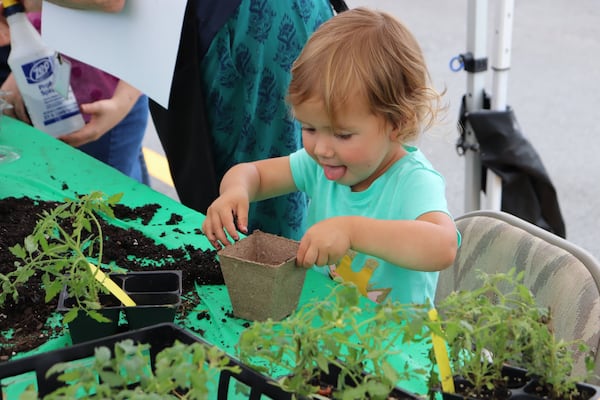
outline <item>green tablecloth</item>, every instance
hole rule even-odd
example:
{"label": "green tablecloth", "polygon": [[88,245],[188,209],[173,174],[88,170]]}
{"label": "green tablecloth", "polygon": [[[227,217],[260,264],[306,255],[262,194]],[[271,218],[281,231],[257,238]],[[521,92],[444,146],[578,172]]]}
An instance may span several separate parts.
{"label": "green tablecloth", "polygon": [[[0,165],[0,198],[15,196],[37,197],[44,200],[60,200],[64,198],[99,190],[109,194],[124,193],[121,203],[131,207],[154,203],[162,205],[151,222],[145,225],[140,221],[127,221],[127,225],[139,230],[156,241],[172,248],[190,245],[206,250],[211,247],[205,237],[193,232],[202,225],[203,215],[154,190],[131,179],[112,168],[63,143],[58,140],[14,119],[3,117],[0,135],[0,145],[9,145],[20,149],[21,158],[16,161]],[[203,338],[234,355],[234,346],[247,321],[230,317],[231,305],[226,288],[222,286],[199,286],[197,290],[201,302],[185,321],[180,321],[179,325],[192,327],[205,332]],[[303,304],[314,298],[324,297],[334,283],[324,276],[309,269],[299,303]],[[400,365],[407,361],[420,367],[426,363],[424,355],[426,349],[407,345],[405,356],[397,360]],[[34,352],[47,351],[70,344],[67,336],[53,339]],[[399,386],[416,393],[426,393],[425,381],[414,382],[401,382]],[[180,230],[165,229],[165,225],[173,212],[184,217],[179,225]],[[210,318],[197,318],[197,312],[209,312]]]}

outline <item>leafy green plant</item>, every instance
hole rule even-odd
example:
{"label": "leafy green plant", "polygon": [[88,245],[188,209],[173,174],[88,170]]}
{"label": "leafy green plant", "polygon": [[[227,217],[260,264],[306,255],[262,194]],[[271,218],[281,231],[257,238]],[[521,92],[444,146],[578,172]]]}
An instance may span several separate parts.
{"label": "leafy green plant", "polygon": [[423,323],[413,319],[415,315],[427,315],[418,310],[419,306],[405,305],[392,303],[378,304],[363,299],[354,285],[340,284],[324,299],[311,301],[284,320],[255,322],[241,334],[237,347],[240,360],[251,367],[276,378],[282,389],[297,395],[318,397],[319,379],[322,374],[329,374],[335,369],[340,371],[333,393],[334,398],[347,399],[367,398],[376,399],[385,399],[400,380],[423,375],[425,371],[411,369],[408,365],[401,371],[396,370],[387,359],[401,352],[397,344],[418,336],[423,328]]}
{"label": "leafy green plant", "polygon": [[[240,366],[231,365],[228,357],[219,348],[199,343],[185,344],[178,341],[158,352],[153,369],[150,364],[149,353],[150,346],[146,344],[137,344],[131,339],[115,343],[113,352],[106,346],[96,348],[91,362],[81,363],[81,360],[56,364],[48,370],[47,376],[58,374],[57,380],[66,384],[45,396],[44,400],[81,398],[118,399],[140,400],[145,399],[208,399],[209,384],[215,381],[221,371],[228,370],[234,373],[240,373]],[[35,388],[30,387],[20,396],[21,400],[32,400],[38,398]]]}
{"label": "leafy green plant", "polygon": [[[34,274],[41,275],[46,303],[56,297],[65,285],[69,296],[76,304],[64,316],[65,323],[74,319],[81,310],[98,321],[108,321],[105,317],[96,310],[101,308],[100,293],[108,293],[107,289],[95,279],[96,272],[92,275],[89,264],[93,262],[100,270],[103,251],[103,237],[100,218],[114,219],[113,205],[120,201],[122,194],[118,194],[108,197],[104,193],[96,191],[73,200],[67,199],[52,210],[43,212],[32,233],[25,238],[23,245],[18,244],[10,248],[11,252],[22,261],[16,262],[16,268],[7,274],[0,274],[0,309],[10,295],[16,303],[19,296],[19,287],[26,285]],[[109,270],[117,270],[114,266]]]}
{"label": "leafy green plant", "polygon": [[449,356],[454,375],[466,380],[470,383],[469,396],[480,397],[486,393],[492,393],[506,386],[506,378],[502,373],[504,365],[513,365],[527,370],[527,375],[538,380],[541,385],[546,385],[553,398],[569,399],[578,394],[576,384],[587,377],[575,377],[571,375],[573,363],[572,350],[577,345],[582,352],[588,349],[583,342],[570,343],[556,340],[550,326],[550,310],[537,305],[534,297],[527,287],[522,284],[523,273],[517,273],[514,269],[506,273],[502,273],[491,275],[481,274],[482,285],[475,290],[454,292],[436,306],[440,316],[439,320],[427,322],[429,329],[444,337],[448,344]]}
{"label": "leafy green plant", "polygon": [[[556,398],[567,399],[579,398],[580,393],[577,383],[587,381],[592,375],[594,368],[594,362],[591,356],[586,358],[586,368],[587,374],[580,376],[573,376],[573,362],[574,364],[573,352],[578,351],[584,353],[589,353],[589,347],[582,341],[577,341],[569,342],[557,339],[550,328],[548,330],[549,322],[539,327],[540,329],[535,331],[536,335],[534,339],[537,349],[532,351],[529,357],[525,358],[525,367],[530,375],[535,377],[540,387],[545,389],[549,394],[549,398]],[[538,349],[543,349],[542,353]]]}

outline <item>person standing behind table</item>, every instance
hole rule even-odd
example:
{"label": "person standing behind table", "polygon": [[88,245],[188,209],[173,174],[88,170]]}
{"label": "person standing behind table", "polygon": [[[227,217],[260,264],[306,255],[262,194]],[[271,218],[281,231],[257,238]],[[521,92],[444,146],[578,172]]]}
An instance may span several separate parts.
{"label": "person standing behind table", "polygon": [[[82,111],[86,125],[78,131],[59,137],[62,141],[73,146],[144,184],[149,184],[150,180],[142,150],[142,143],[149,117],[148,100],[139,90],[111,75],[89,65],[64,56],[71,64],[71,85]],[[13,96],[4,96],[8,101],[14,105],[14,109],[6,113],[25,122],[30,123],[26,110],[13,77],[9,75],[2,85],[1,89],[11,92]],[[41,28],[41,20],[39,10],[42,2],[24,1],[29,19],[39,32]]]}
{"label": "person standing behind table", "polygon": [[[211,1],[189,0],[186,9],[168,109],[150,101],[150,108],[154,123],[167,157],[176,189],[182,203],[203,213],[219,193],[218,185],[226,171],[237,163],[288,154],[301,147],[300,127],[290,115],[285,100],[291,65],[314,30],[334,14],[328,0],[225,0]],[[306,198],[303,193],[291,193],[284,196],[253,204],[249,224],[249,230],[257,229],[298,240],[305,230]]]}
{"label": "person standing behind table", "polygon": [[423,303],[433,300],[439,271],[451,265],[461,239],[447,208],[444,178],[437,172],[419,149],[408,144],[434,123],[441,108],[441,95],[430,86],[429,74],[419,45],[406,27],[389,14],[361,7],[338,14],[322,25],[311,37],[293,66],[288,98],[295,116],[301,123],[304,148],[290,155],[236,165],[227,172],[221,184],[221,195],[209,208],[202,228],[215,248],[231,245],[227,235],[238,239],[236,229],[247,233],[248,207],[250,202],[296,191],[306,192],[310,198],[308,229],[301,240],[297,256],[297,265],[305,267],[319,266],[318,271],[355,283],[363,295],[378,303],[388,299],[405,303]]}
{"label": "person standing behind table", "polygon": [[[285,154],[300,147],[300,128],[289,114],[284,99],[290,77],[289,68],[310,35],[323,22],[334,14],[327,0],[217,0],[210,1],[188,0],[185,13],[168,108],[164,108],[151,100],[150,107],[153,120],[167,158],[177,193],[182,203],[205,214],[208,205],[218,196],[218,184],[228,167],[238,162]],[[296,193],[256,205],[250,227],[293,238],[299,238],[305,227],[306,199],[303,194]],[[75,8],[119,12],[124,6],[126,0],[48,0],[58,5]]]}

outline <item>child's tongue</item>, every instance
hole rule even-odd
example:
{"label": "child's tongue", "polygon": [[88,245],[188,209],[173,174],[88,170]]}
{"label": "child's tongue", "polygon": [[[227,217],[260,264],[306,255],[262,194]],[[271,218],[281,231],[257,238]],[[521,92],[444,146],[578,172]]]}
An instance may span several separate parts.
{"label": "child's tongue", "polygon": [[327,179],[332,180],[334,181],[339,179],[344,175],[346,171],[346,167],[344,166],[324,166],[323,169],[324,169],[324,173]]}

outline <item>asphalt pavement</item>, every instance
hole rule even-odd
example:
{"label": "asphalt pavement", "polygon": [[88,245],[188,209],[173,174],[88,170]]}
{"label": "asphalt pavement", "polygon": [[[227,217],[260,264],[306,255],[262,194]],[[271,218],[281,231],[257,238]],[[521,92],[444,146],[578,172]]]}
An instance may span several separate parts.
{"label": "asphalt pavement", "polygon": [[[507,87],[507,102],[514,110],[522,131],[538,153],[557,191],[559,203],[566,226],[568,240],[578,245],[600,259],[600,243],[598,232],[600,224],[600,154],[600,126],[598,122],[600,102],[600,5],[597,0],[527,0],[515,2],[512,31],[511,64]],[[465,177],[468,172],[465,158],[458,155],[455,149],[458,132],[456,128],[460,102],[467,89],[467,72],[453,72],[449,66],[450,60],[467,50],[467,18],[470,2],[466,0],[382,0],[362,1],[346,0],[351,7],[362,5],[390,12],[406,24],[418,39],[425,54],[434,84],[439,89],[445,89],[449,108],[446,121],[424,135],[418,144],[447,180],[447,194],[451,212],[456,216],[465,213],[465,193],[470,190],[465,183]],[[496,8],[500,0],[489,1],[486,36],[488,57],[493,57]],[[144,142],[146,146],[161,153],[161,147],[151,126]],[[174,191],[167,185],[153,181],[156,189],[174,197]],[[492,76],[490,71],[486,78],[486,90],[491,93]]]}

